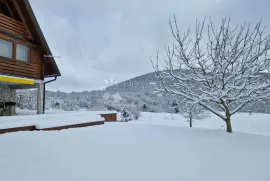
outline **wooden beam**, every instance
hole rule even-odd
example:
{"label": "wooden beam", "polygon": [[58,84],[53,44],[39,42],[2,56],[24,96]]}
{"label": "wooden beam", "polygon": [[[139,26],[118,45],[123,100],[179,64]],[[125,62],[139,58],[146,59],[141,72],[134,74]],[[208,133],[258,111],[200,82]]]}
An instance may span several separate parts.
{"label": "wooden beam", "polygon": [[33,40],[33,37],[27,25],[27,23],[22,13],[18,4],[17,0],[11,0],[11,1],[15,7],[20,17],[20,18],[25,25],[25,26],[27,33],[29,39]]}
{"label": "wooden beam", "polygon": [[[30,40],[18,35],[2,29],[0,29],[0,33],[10,36],[12,36],[15,40],[20,42],[24,42],[28,44],[32,47],[37,48],[39,48],[36,43],[37,42],[35,42],[32,40]],[[0,38],[3,38],[3,35],[0,35]],[[5,38],[7,38],[6,36]]]}
{"label": "wooden beam", "polygon": [[13,52],[12,59],[15,60],[16,60],[16,53],[17,45],[13,40]]}
{"label": "wooden beam", "polygon": [[15,16],[9,5],[10,4],[6,1],[8,0],[0,0],[0,2],[1,2],[6,5],[6,6],[11,17],[15,19]]}

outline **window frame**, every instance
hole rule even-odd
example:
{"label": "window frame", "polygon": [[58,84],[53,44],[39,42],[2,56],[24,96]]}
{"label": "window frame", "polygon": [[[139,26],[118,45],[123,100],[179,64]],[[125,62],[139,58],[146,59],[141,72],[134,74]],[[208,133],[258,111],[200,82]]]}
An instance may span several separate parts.
{"label": "window frame", "polygon": [[[26,63],[30,63],[30,46],[26,44],[15,42],[17,43],[14,42],[13,46],[16,46],[12,48],[14,49],[12,50],[16,51],[16,52],[12,54],[15,54],[13,55],[14,57],[13,58],[17,61],[25,62]],[[15,57],[17,57],[17,45],[19,45],[17,44],[22,45],[28,48],[27,51],[27,61],[19,60]]]}
{"label": "window frame", "polygon": [[12,58],[3,56],[0,55],[0,57],[2,57],[8,59],[13,59],[14,54],[13,49],[14,51],[14,45],[13,41],[7,40],[9,39],[2,38],[0,37],[1,40],[7,41],[11,43],[12,45]]}
{"label": "window frame", "polygon": [[[0,36],[0,40],[1,39],[8,41],[12,43],[12,58],[6,57],[0,55],[1,58],[8,59],[12,61],[16,61],[28,64],[31,63],[31,58],[30,54],[31,56],[30,52],[31,54],[31,49],[29,45],[29,44],[22,42],[17,41],[4,37]],[[28,49],[28,59],[27,61],[17,60],[16,57],[17,48],[17,44],[20,44],[26,46]]]}

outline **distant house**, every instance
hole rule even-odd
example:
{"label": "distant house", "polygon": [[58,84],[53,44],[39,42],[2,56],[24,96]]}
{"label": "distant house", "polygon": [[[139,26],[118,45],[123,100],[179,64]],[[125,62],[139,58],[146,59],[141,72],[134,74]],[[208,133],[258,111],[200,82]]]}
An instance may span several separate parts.
{"label": "distant house", "polygon": [[[37,113],[39,114],[43,113],[43,109],[44,79],[50,77],[56,78],[61,75],[56,63],[53,57],[35,16],[30,4],[28,0],[0,0],[0,115],[3,114],[4,108],[15,105],[16,89],[37,88],[38,89],[37,97],[38,95],[37,104]],[[6,111],[5,115],[11,115],[15,114],[15,107],[14,110]]]}

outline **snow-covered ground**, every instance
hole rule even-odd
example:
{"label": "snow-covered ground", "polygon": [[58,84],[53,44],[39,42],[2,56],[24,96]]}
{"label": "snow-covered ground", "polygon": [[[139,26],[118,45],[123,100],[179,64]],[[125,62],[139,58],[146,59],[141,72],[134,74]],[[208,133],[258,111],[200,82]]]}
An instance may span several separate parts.
{"label": "snow-covered ground", "polygon": [[[100,114],[112,113],[117,113],[114,111],[88,111],[84,110],[76,111],[49,110],[47,110],[45,115],[35,115],[36,111],[27,110],[21,109],[17,109],[18,116],[12,117],[0,117],[0,129],[8,128],[18,126],[36,125],[41,128],[64,125],[69,124],[76,124],[88,122],[95,121],[103,120],[103,118],[100,119]],[[241,132],[262,135],[270,136],[270,114],[253,113],[250,116],[249,113],[236,113],[232,118],[232,122],[233,132]],[[172,126],[185,127],[189,127],[189,123],[187,122],[187,118],[182,117],[180,114],[158,113],[143,112],[139,120],[130,122],[127,124],[140,124],[161,125]],[[198,120],[194,120],[193,125],[194,128],[199,128],[216,129],[225,131],[226,127],[225,122],[218,117],[210,113],[205,119]],[[120,118],[120,113],[118,113],[118,121]]]}
{"label": "snow-covered ground", "polygon": [[[224,132],[223,122],[213,115],[205,120],[196,120],[193,128],[187,128],[189,125],[187,121],[179,115],[147,113],[142,113],[143,117],[139,120],[126,123],[107,123],[103,125],[83,128],[49,132],[19,132],[0,135],[0,180],[7,181],[45,181],[49,180],[53,181],[65,180],[63,181],[84,180],[107,181],[162,181],[166,180],[175,181],[248,181],[270,181],[270,176],[270,143],[270,115],[260,114],[254,114],[250,116],[246,114],[238,114],[233,117],[233,124],[234,134]],[[58,113],[53,112],[43,116],[51,116]],[[78,115],[83,112],[73,112]],[[68,115],[73,113],[60,113]]]}
{"label": "snow-covered ground", "polygon": [[270,174],[269,170],[270,166],[270,137],[253,135],[240,133],[229,134],[218,130],[196,129],[180,128],[182,127],[149,125],[116,123],[105,124],[105,125],[86,128],[74,129],[52,132],[22,132],[0,135],[0,170],[1,180],[6,181],[57,181],[61,180],[68,181],[81,180],[110,181],[162,181],[166,180],[173,181],[229,181],[270,181]]}
{"label": "snow-covered ground", "polygon": [[[233,132],[241,132],[254,134],[270,136],[270,114],[251,113],[253,114],[249,116],[249,113],[237,113],[232,116],[232,124]],[[142,113],[142,117],[138,121],[128,122],[131,124],[144,124],[159,125],[176,126],[185,127],[189,127],[189,122],[187,122],[187,119],[178,114],[160,113]],[[216,129],[226,131],[226,126],[225,122],[218,117],[212,114],[208,114],[210,115],[206,118],[201,120],[194,120],[193,125],[194,128],[199,128]]]}
{"label": "snow-covered ground", "polygon": [[44,115],[31,115],[36,113],[34,112],[36,111],[22,110],[18,110],[18,115],[16,116],[4,117],[0,117],[0,129],[3,129],[15,127],[29,126],[36,125],[37,129],[41,129],[53,127],[64,126],[74,124],[86,123],[100,121],[104,121],[104,118],[101,117],[100,114],[111,113],[117,113],[113,111],[76,111],[72,112],[72,111],[68,112],[62,111],[49,111]]}
{"label": "snow-covered ground", "polygon": [[[27,110],[21,109],[17,109],[18,116],[13,117],[0,117],[0,129],[23,126],[32,125],[37,125],[37,127],[42,128],[50,127],[55,126],[60,126],[70,124],[76,124],[94,121],[99,121],[104,119],[100,117],[100,114],[113,113],[117,113],[114,111],[88,111],[84,110],[76,111],[49,110],[47,110],[45,115],[35,115],[36,111]],[[232,122],[233,132],[241,132],[261,135],[270,136],[270,114],[253,113],[250,115],[247,113],[236,113],[232,118]],[[189,127],[189,124],[186,118],[183,117],[179,114],[162,113],[158,113],[142,112],[139,120],[130,122],[127,124],[140,124],[161,125],[183,127]],[[210,113],[205,119],[198,120],[194,120],[193,125],[194,128],[199,128],[216,129],[225,131],[226,127],[225,122],[218,117]],[[118,113],[118,121],[120,118],[120,113]]]}

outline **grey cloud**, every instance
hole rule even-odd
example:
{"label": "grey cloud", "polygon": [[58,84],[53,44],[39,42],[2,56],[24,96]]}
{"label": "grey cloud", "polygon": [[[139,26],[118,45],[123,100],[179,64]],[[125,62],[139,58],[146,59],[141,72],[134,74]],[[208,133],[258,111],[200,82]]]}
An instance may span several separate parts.
{"label": "grey cloud", "polygon": [[181,30],[185,30],[189,26],[194,27],[196,18],[202,19],[206,16],[210,16],[217,22],[222,17],[231,17],[233,23],[236,24],[245,21],[257,22],[261,17],[269,27],[270,8],[270,4],[269,0],[165,0],[101,0],[97,1],[91,0],[79,0],[75,1],[63,0],[30,0],[39,22],[42,29],[54,55],[61,55],[62,59],[56,59],[62,74],[58,81],[47,86],[53,90],[59,89],[63,91],[82,90],[88,90],[95,89],[104,84],[103,80],[107,78],[112,78],[118,81],[122,81],[144,73],[153,71],[149,58],[155,55],[157,49],[163,50],[164,46],[171,43],[171,37],[168,22],[169,18],[175,14],[179,22],[179,26]]}

